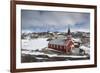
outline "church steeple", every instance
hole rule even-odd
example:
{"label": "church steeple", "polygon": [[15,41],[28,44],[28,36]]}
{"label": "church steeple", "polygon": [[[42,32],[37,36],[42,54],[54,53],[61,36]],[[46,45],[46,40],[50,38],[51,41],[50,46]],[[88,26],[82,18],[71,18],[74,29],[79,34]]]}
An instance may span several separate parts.
{"label": "church steeple", "polygon": [[68,25],[68,35],[72,34],[70,32],[70,27]]}
{"label": "church steeple", "polygon": [[70,26],[68,26],[67,38],[67,39],[71,39],[71,35]]}

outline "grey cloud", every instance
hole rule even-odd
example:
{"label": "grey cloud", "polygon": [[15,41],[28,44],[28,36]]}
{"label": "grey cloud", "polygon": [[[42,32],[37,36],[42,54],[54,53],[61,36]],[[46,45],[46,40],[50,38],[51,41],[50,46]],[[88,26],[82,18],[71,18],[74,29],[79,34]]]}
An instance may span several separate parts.
{"label": "grey cloud", "polygon": [[22,24],[22,30],[27,30],[25,29],[30,30],[34,30],[35,32],[35,30],[39,31],[40,30],[44,30],[44,31],[48,29],[53,31],[56,30],[62,30],[66,29],[67,25],[71,24],[69,25],[73,26],[76,26],[77,24],[79,25],[80,23],[80,27],[86,25],[86,23],[89,28],[90,22],[90,14],[88,13],[82,13],[68,12],[62,12],[58,11],[60,12],[54,11],[41,11],[27,10],[22,10],[21,14]]}

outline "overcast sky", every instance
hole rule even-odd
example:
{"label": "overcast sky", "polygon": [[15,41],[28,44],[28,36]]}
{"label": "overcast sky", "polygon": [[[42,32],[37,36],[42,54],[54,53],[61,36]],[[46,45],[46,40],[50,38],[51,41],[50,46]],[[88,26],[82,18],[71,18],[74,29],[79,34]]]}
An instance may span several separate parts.
{"label": "overcast sky", "polygon": [[62,32],[66,32],[66,31],[68,27],[68,25],[70,25],[71,31],[89,31],[90,29],[90,14],[88,13],[83,13],[73,12],[69,12],[53,11],[45,11],[29,10],[21,10],[21,18],[22,32],[43,32],[50,31],[52,32],[57,31]]}

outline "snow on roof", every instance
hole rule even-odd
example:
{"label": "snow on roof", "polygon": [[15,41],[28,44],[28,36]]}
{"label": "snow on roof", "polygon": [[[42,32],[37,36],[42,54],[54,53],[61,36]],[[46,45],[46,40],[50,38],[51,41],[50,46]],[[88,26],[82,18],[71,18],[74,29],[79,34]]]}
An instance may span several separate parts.
{"label": "snow on roof", "polygon": [[65,44],[65,39],[55,39],[53,40],[52,40],[48,43],[52,44],[63,45]]}
{"label": "snow on roof", "polygon": [[53,40],[52,40],[48,43],[50,44],[54,44],[61,45],[65,45],[65,41],[67,44],[68,41],[72,41],[73,40],[61,39],[55,39]]}

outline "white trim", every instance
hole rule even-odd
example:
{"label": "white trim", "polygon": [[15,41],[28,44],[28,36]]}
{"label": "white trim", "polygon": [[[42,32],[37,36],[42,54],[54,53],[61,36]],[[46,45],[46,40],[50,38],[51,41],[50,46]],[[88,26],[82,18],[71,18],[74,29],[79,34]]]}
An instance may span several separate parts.
{"label": "white trim", "polygon": [[[94,10],[92,9],[76,8],[72,8],[66,7],[67,8],[63,7],[55,7],[45,6],[41,6],[29,5],[31,6],[27,5],[16,5],[16,67],[17,69],[28,68],[34,68],[45,67],[60,66],[66,66],[81,65],[94,64],[94,32],[93,34],[94,30]],[[21,22],[20,24],[21,20],[21,9],[34,10],[42,10],[57,11],[65,11],[70,12],[68,11],[73,12],[89,12],[90,14],[90,26],[91,24],[90,29],[90,34],[91,32],[90,36],[91,38],[90,39],[90,43],[91,41],[90,46],[92,47],[90,51],[90,56],[91,56],[90,60],[86,60],[82,61],[84,60],[78,61],[68,61],[54,62],[49,62],[35,63],[21,63],[21,41],[20,43],[21,36],[21,32],[20,34],[21,30]]]}

